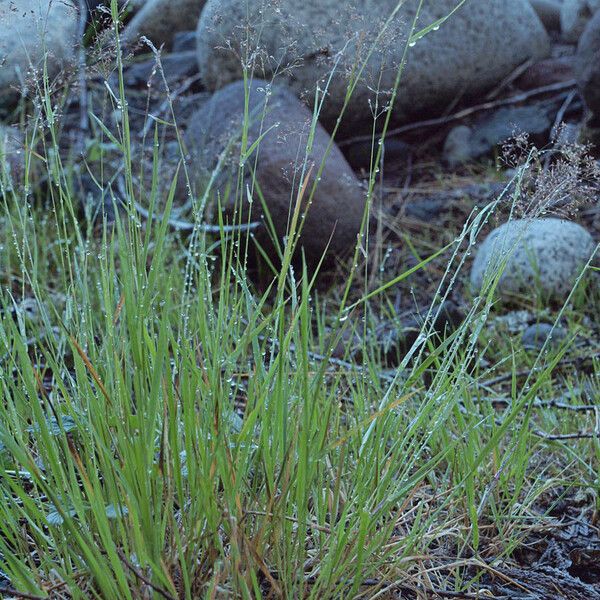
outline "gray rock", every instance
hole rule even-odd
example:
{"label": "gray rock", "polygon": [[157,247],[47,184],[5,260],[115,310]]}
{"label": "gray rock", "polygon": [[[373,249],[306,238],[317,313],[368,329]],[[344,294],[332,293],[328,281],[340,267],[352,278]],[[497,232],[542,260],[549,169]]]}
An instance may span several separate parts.
{"label": "gray rock", "polygon": [[600,0],[563,0],[560,17],[562,37],[566,41],[573,43],[577,42],[585,28],[587,23],[592,16],[600,7]]}
{"label": "gray rock", "polygon": [[473,142],[474,136],[474,131],[468,126],[464,125],[460,125],[453,128],[449,133],[445,141],[443,151],[443,160],[449,167],[453,168],[466,163],[473,159],[478,154],[474,154]]}
{"label": "gray rock", "polygon": [[520,77],[515,82],[519,89],[525,90],[529,90],[557,83],[570,81],[575,79],[574,69],[575,65],[575,57],[570,55],[551,58],[536,62],[526,69]]}
{"label": "gray rock", "polygon": [[536,323],[526,328],[523,332],[521,339],[523,347],[527,349],[539,350],[548,342],[549,347],[557,347],[566,338],[567,333],[562,327],[556,327],[547,323]]}
{"label": "gray rock", "polygon": [[431,223],[450,222],[462,217],[460,215],[464,214],[465,203],[470,206],[475,205],[479,207],[483,207],[495,200],[505,191],[509,181],[497,181],[478,184],[474,184],[454,189],[448,189],[425,197],[409,198],[398,204],[392,204],[390,213],[394,218],[398,218],[398,213],[409,218]]}
{"label": "gray rock", "polygon": [[[10,108],[19,97],[19,90],[25,87],[32,89],[37,85],[42,86],[41,74],[45,61],[49,79],[55,77],[62,68],[70,64],[76,54],[78,12],[70,0],[55,1],[51,0],[0,0],[0,110]],[[39,73],[31,77],[31,67]]]}
{"label": "gray rock", "polygon": [[598,12],[588,24],[578,44],[575,67],[579,90],[586,104],[593,115],[596,122],[600,116],[600,12]]}
{"label": "gray rock", "polygon": [[[343,148],[343,152],[350,165],[355,169],[363,169],[368,172],[371,167],[371,163],[376,155],[377,145],[381,141],[376,139],[373,141],[357,141]],[[383,147],[382,156],[384,164],[395,163],[408,160],[414,152],[413,146],[399,139],[390,137],[383,141]]]}
{"label": "gray rock", "polygon": [[414,313],[405,315],[399,319],[399,322],[391,323],[383,323],[374,333],[381,347],[385,364],[389,366],[396,366],[400,360],[413,346],[421,333],[432,334],[442,337],[449,335],[460,327],[465,317],[464,310],[452,300],[446,300],[440,305],[434,306],[431,310],[427,306]]}
{"label": "gray rock", "polygon": [[560,30],[561,21],[560,19],[562,3],[558,0],[530,0],[531,3],[538,16],[548,31],[556,31]]}
{"label": "gray rock", "polygon": [[474,260],[471,271],[471,285],[476,292],[481,290],[486,274],[492,275],[502,266],[503,260],[507,262],[498,283],[497,292],[504,300],[516,296],[539,294],[544,299],[562,301],[567,297],[584,264],[588,261],[595,249],[595,243],[589,233],[578,224],[557,218],[515,220],[505,223],[491,232],[481,245]]}
{"label": "gray rock", "polygon": [[548,135],[552,126],[552,122],[547,105],[543,103],[536,103],[526,106],[501,108],[485,115],[474,122],[471,127],[463,126],[457,126],[449,134],[445,142],[443,154],[445,162],[452,167],[477,159],[492,152],[494,148],[507,140],[517,133],[528,133],[532,142],[543,145],[547,142]]}
{"label": "gray rock", "polygon": [[157,47],[164,44],[168,47],[172,44],[174,37],[177,32],[189,30],[196,23],[206,0],[148,0],[133,17],[126,27],[123,33],[123,41],[128,42],[133,42],[140,36],[144,36],[150,39]]}
{"label": "gray rock", "polygon": [[[400,5],[396,0],[357,0],[345,2],[342,10],[338,0],[306,1],[284,0],[274,3],[269,0],[208,0],[199,20],[197,42],[200,70],[205,86],[215,89],[242,76],[242,61],[255,68],[256,75],[270,80],[276,72],[287,78],[295,93],[313,101],[317,84],[329,93],[319,118],[327,126],[334,124],[343,106],[348,85],[348,76],[359,59],[367,61],[362,77],[353,93],[343,123],[343,133],[372,128],[373,89],[380,89],[379,108],[387,101],[401,63],[408,34],[420,0],[408,0],[402,3],[389,28],[378,40],[376,50],[367,60],[366,53],[382,30],[384,20]],[[449,19],[420,39],[410,48],[393,114],[393,123],[405,122],[418,115],[444,109],[459,96],[477,94],[492,87],[527,59],[545,57],[549,51],[549,38],[528,0],[468,0]],[[425,0],[417,25],[417,32],[446,16],[458,6],[456,0]],[[328,77],[335,67],[334,75],[329,83]]]}
{"label": "gray rock", "polygon": [[86,0],[86,7],[88,11],[94,11],[99,6],[103,4],[103,0]]}
{"label": "gray rock", "polygon": [[[261,203],[255,191],[253,205],[246,202],[246,183],[252,189],[250,170],[255,169],[256,181],[262,192],[277,234],[282,239],[285,235],[300,185],[308,170],[304,170],[304,164],[314,165],[304,202],[308,197],[316,174],[323,160],[327,156],[315,193],[304,220],[300,243],[304,248],[308,262],[313,264],[320,259],[333,233],[329,250],[336,255],[345,255],[354,248],[363,217],[365,199],[358,180],[337,147],[333,145],[327,132],[317,123],[315,130],[310,154],[305,158],[312,113],[284,86],[269,86],[265,81],[255,80],[249,87],[249,107],[248,148],[260,138],[260,144],[245,161],[244,183],[243,218],[258,219],[262,213]],[[186,144],[192,155],[192,170],[201,178],[212,171],[224,149],[231,144],[225,171],[217,186],[222,193],[222,202],[229,202],[224,208],[231,213],[237,175],[240,165],[240,142],[245,102],[244,83],[240,81],[230,84],[216,93],[209,101],[190,117],[185,137]],[[233,183],[233,191],[228,201],[224,191],[228,183]],[[259,235],[261,242],[268,243],[266,233],[262,231]]]}
{"label": "gray rock", "polygon": [[196,52],[196,35],[195,31],[182,31],[176,33],[173,38],[172,49],[173,53],[180,52]]}
{"label": "gray rock", "polygon": [[[158,67],[156,60],[151,59],[133,63],[126,68],[124,74],[125,82],[128,86],[135,87],[146,86],[151,83],[153,88],[160,92],[165,92],[163,77],[163,73],[167,84],[173,92],[175,86],[184,81],[197,75],[198,70],[195,52],[187,52],[169,53],[161,57],[162,73]],[[194,90],[199,86],[192,86],[190,89]]]}

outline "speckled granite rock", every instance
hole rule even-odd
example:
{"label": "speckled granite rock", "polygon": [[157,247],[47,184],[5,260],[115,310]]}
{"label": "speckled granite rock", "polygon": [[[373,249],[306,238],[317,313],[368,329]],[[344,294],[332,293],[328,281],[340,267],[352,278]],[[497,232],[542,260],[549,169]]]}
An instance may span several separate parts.
{"label": "speckled granite rock", "polygon": [[474,290],[479,291],[482,287],[488,267],[492,272],[500,267],[503,260],[508,261],[498,283],[497,292],[501,298],[508,299],[515,296],[530,296],[539,292],[546,299],[564,300],[568,295],[583,266],[594,252],[595,244],[589,232],[576,223],[556,218],[514,220],[502,225],[490,233],[481,245],[473,263],[471,273],[471,283]]}
{"label": "speckled granite rock", "polygon": [[[19,97],[19,89],[28,83],[31,66],[41,72],[45,62],[48,75],[51,80],[64,67],[70,64],[76,56],[78,12],[71,0],[62,0],[58,2],[51,0],[0,0],[0,110],[9,108]],[[35,77],[30,87],[41,84],[39,77]]]}
{"label": "speckled granite rock", "polygon": [[[379,105],[386,103],[393,86],[420,0],[408,0],[401,4],[386,33],[378,38],[386,19],[398,6],[397,0],[357,0],[345,2],[343,12],[338,1],[326,0],[303,2],[284,0],[275,3],[270,0],[208,0],[202,12],[197,31],[198,60],[203,81],[209,89],[216,89],[242,76],[244,61],[259,76],[269,80],[276,73],[287,80],[294,92],[313,102],[317,83],[322,91],[327,87],[327,98],[319,117],[328,128],[335,123],[344,103],[350,75],[358,61],[367,61],[360,81],[353,92],[343,123],[344,133],[372,127],[374,89],[380,89]],[[543,26],[528,0],[468,0],[437,28],[418,40],[409,50],[408,60],[403,72],[393,115],[394,123],[405,122],[420,114],[443,109],[457,97],[477,94],[492,87],[526,60],[546,56],[549,50],[549,39]],[[414,31],[419,31],[447,16],[458,6],[456,0],[425,0]],[[376,40],[376,50],[367,58],[368,51]]]}

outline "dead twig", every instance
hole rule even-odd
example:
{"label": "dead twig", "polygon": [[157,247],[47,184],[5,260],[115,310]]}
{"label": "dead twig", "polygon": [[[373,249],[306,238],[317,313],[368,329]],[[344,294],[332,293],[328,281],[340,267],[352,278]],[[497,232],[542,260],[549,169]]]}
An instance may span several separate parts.
{"label": "dead twig", "polygon": [[120,559],[127,568],[132,571],[137,578],[150,587],[155,591],[168,600],[176,600],[178,599],[167,591],[153,583],[146,577],[133,565],[129,562],[121,550],[117,548],[117,553]]}
{"label": "dead twig", "polygon": [[518,66],[506,77],[491,91],[485,96],[485,101],[490,101],[496,98],[509,86],[534,64],[534,59],[529,59]]}
{"label": "dead twig", "polygon": [[[216,234],[220,233],[247,232],[253,231],[260,227],[261,222],[253,222],[237,225],[222,225],[224,226],[202,223],[194,223],[180,219],[176,219],[169,217],[166,222],[173,228],[178,231],[193,231]],[[128,202],[125,199],[127,196],[124,179],[121,177],[116,181],[120,196],[116,196],[123,206],[128,206]],[[132,201],[132,205],[136,212],[147,220],[151,218],[150,212],[144,208],[136,201]],[[162,223],[166,216],[162,214],[153,214],[152,218]]]}
{"label": "dead twig", "polygon": [[149,131],[153,123],[160,119],[162,115],[166,114],[174,100],[175,100],[189,89],[195,83],[200,80],[200,76],[196,75],[187,79],[173,92],[162,102],[155,112],[155,115],[148,113],[145,124],[142,130],[139,134],[139,138],[145,138]]}
{"label": "dead twig", "polygon": [[[553,398],[552,400],[546,401],[537,400],[532,403],[532,408],[552,408],[576,412],[593,412],[597,410],[597,407],[592,405],[570,405]],[[480,399],[474,398],[472,402],[479,403],[484,402],[496,405],[506,406],[507,407],[511,406],[513,402],[510,398],[496,398],[493,397],[489,398],[484,398]]]}
{"label": "dead twig", "polygon": [[[386,137],[395,136],[415,130],[448,124],[465,118],[473,114],[489,110],[500,107],[523,102],[532,97],[549,93],[570,90],[575,87],[576,83],[574,79],[566,81],[539,87],[507,98],[486,102],[466,108],[462,110],[447,116],[425,120],[408,124],[397,128],[391,129],[387,132]],[[368,134],[354,137],[338,142],[338,146],[343,147],[359,142],[371,141],[372,135]]]}
{"label": "dead twig", "polygon": [[11,597],[23,599],[28,600],[47,600],[48,596],[40,596],[24,592],[20,592],[16,590],[9,587],[0,587],[0,595],[3,597]]}
{"label": "dead twig", "polygon": [[600,432],[579,432],[567,434],[548,434],[539,430],[532,430],[533,434],[543,439],[551,441],[571,440],[580,439],[592,439],[600,437]]}
{"label": "dead twig", "polygon": [[429,598],[440,598],[460,600],[481,600],[482,596],[479,594],[474,594],[470,593],[436,589],[418,585],[413,586],[404,584],[390,582],[386,582],[375,579],[368,579],[363,582],[363,587],[370,587],[381,586],[387,592],[402,590],[403,591],[415,594],[423,594]]}
{"label": "dead twig", "polygon": [[[531,369],[525,369],[517,372],[509,372],[481,382],[477,382],[478,387],[490,387],[510,380],[514,377],[517,379],[531,375]],[[585,356],[579,356],[571,358],[565,358],[561,360],[556,364],[555,369],[564,366],[574,365],[580,367],[587,362],[600,359],[600,352],[596,352]]]}
{"label": "dead twig", "polygon": [[[191,231],[196,230],[208,233],[220,233],[247,232],[256,230],[262,224],[259,222],[251,222],[246,224],[234,225],[227,225],[199,224],[179,219],[169,218],[167,221],[172,228],[178,231]],[[133,205],[135,209],[144,219],[149,219],[151,214],[134,200]],[[164,221],[164,215],[157,214],[152,217],[160,222]]]}

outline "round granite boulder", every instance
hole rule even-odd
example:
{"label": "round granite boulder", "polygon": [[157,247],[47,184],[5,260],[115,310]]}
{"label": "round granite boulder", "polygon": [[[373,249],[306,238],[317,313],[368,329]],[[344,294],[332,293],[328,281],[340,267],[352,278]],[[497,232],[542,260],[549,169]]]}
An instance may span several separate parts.
{"label": "round granite boulder", "polygon": [[19,98],[19,92],[23,87],[31,89],[42,85],[41,76],[45,62],[49,78],[55,77],[62,68],[70,64],[76,56],[78,12],[71,0],[0,0],[0,110],[9,108]]}
{"label": "round granite boulder", "polygon": [[[320,125],[311,126],[312,114],[284,85],[271,86],[264,81],[256,80],[249,85],[247,92],[248,107],[246,155],[243,160],[241,144],[246,98],[244,81],[234,82],[218,91],[190,117],[184,139],[191,156],[189,171],[195,175],[196,181],[207,182],[219,161],[223,165],[215,187],[229,216],[236,210],[235,198],[241,198],[243,221],[264,219],[261,193],[278,238],[285,238],[300,189],[306,186],[300,211],[307,215],[299,221],[303,226],[300,242],[309,263],[315,264],[327,249],[334,255],[346,255],[354,249],[365,209],[365,197],[359,182],[340,151]],[[265,225],[256,233],[260,242],[270,245]],[[315,182],[314,193],[308,205]]]}
{"label": "round granite boulder", "polygon": [[507,261],[498,283],[497,292],[504,299],[525,295],[529,297],[538,294],[543,298],[560,301],[566,299],[583,267],[593,254],[596,246],[589,232],[576,223],[557,218],[511,220],[492,231],[481,245],[472,266],[471,275],[471,283],[475,292],[481,291],[486,275],[492,276]]}
{"label": "round granite boulder", "polygon": [[[327,96],[319,117],[325,126],[331,128],[344,106],[348,85],[357,72],[356,66],[365,64],[344,116],[342,131],[347,134],[372,128],[376,94],[379,89],[378,112],[388,103],[421,0],[407,0],[399,5],[398,0],[326,0],[299,2],[295,0],[207,0],[197,27],[197,45],[199,65],[204,84],[213,90],[242,77],[244,67],[270,81],[275,75],[285,78],[295,93],[313,104],[317,88]],[[549,40],[546,31],[528,0],[468,0],[457,9],[458,0],[424,0],[414,31],[423,32],[427,26],[432,30],[418,39],[412,38],[394,107],[393,122],[397,124],[434,111],[442,111],[459,96],[479,94],[495,85],[526,60],[544,57],[549,52]]]}

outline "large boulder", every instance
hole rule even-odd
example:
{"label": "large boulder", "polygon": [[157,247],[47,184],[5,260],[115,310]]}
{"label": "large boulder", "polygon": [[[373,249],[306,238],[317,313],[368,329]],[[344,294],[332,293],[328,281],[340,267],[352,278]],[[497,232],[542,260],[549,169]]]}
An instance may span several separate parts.
{"label": "large boulder", "polygon": [[129,23],[123,33],[123,40],[131,42],[140,36],[144,36],[151,40],[157,47],[163,44],[170,46],[176,33],[182,31],[192,29],[198,20],[205,0],[148,0],[135,15]]}
{"label": "large boulder", "polygon": [[[264,218],[259,194],[252,180],[252,170],[278,237],[282,240],[288,233],[288,225],[301,187],[311,172],[301,208],[302,212],[306,211],[300,241],[309,263],[314,264],[321,258],[331,238],[330,253],[343,256],[354,249],[365,209],[365,198],[359,182],[339,150],[325,130],[317,122],[311,135],[312,114],[284,85],[270,86],[265,82],[256,80],[248,85],[247,149],[259,142],[244,162],[242,185],[238,180],[246,96],[244,82],[235,82],[224,87],[190,117],[185,136],[185,142],[192,158],[189,171],[195,174],[198,181],[207,180],[225,149],[225,164],[215,187],[227,212],[231,215],[235,209],[236,188],[242,192],[243,221]],[[260,243],[270,244],[264,227],[257,235]],[[311,204],[307,205],[316,176],[320,176]],[[252,190],[253,202],[247,202],[247,190]]]}
{"label": "large boulder", "polygon": [[576,223],[557,218],[540,218],[536,219],[523,219],[510,221],[493,230],[484,241],[478,251],[471,270],[471,284],[475,291],[480,291],[487,276],[494,276],[506,261],[497,289],[499,296],[507,300],[522,295],[529,297],[538,292],[542,298],[563,301],[569,294],[575,281],[581,272],[582,268],[592,255],[596,246],[589,232]]}
{"label": "large boulder", "polygon": [[575,65],[575,71],[580,91],[588,108],[592,114],[593,126],[597,128],[600,123],[600,12],[598,12],[588,24],[579,41]]}
{"label": "large boulder", "polygon": [[[196,29],[199,65],[204,84],[213,90],[241,77],[243,66],[253,68],[256,75],[268,79],[281,74],[297,94],[313,102],[317,84],[329,94],[319,117],[328,128],[335,122],[343,107],[350,78],[357,73],[356,65],[363,61],[367,62],[352,96],[344,122],[345,133],[372,127],[372,113],[375,109],[375,90],[380,90],[379,111],[385,106],[402,62],[408,36],[421,0],[407,0],[399,5],[398,0],[308,0],[304,3],[293,0],[244,0],[207,0]],[[546,31],[528,0],[467,0],[447,20],[419,39],[409,51],[394,111],[394,123],[406,121],[415,116],[445,109],[449,103],[465,95],[475,95],[494,86],[516,67],[528,59],[545,57],[550,49]],[[415,31],[420,31],[447,16],[459,5],[459,0],[424,0]],[[385,32],[385,20],[393,15]],[[376,51],[369,53],[374,43]]]}
{"label": "large boulder", "polygon": [[[0,110],[9,108],[19,96],[19,90],[24,86],[31,89],[37,85],[42,86],[42,70],[45,63],[49,78],[56,76],[61,69],[70,63],[76,57],[78,12],[71,0],[0,0]],[[32,69],[35,73],[32,77]]]}

